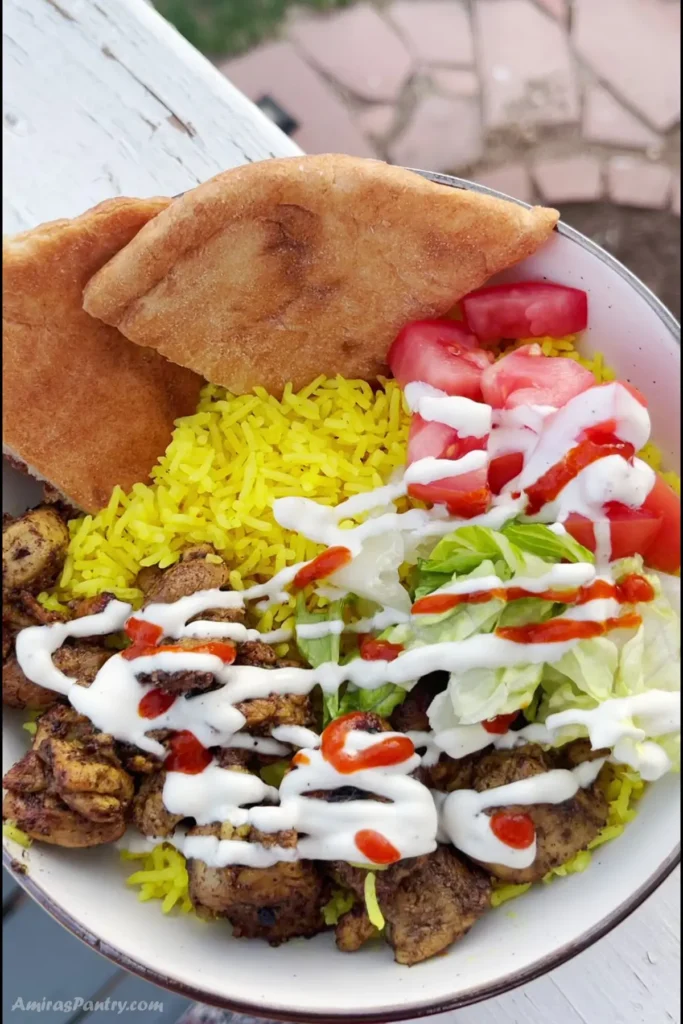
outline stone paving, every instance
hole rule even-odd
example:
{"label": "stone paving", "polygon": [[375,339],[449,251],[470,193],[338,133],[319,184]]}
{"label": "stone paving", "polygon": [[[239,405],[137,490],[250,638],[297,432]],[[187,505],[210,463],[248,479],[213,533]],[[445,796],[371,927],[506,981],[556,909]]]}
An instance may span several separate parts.
{"label": "stone paving", "polygon": [[524,200],[554,204],[605,201],[647,209],[669,209],[680,217],[680,0],[363,0],[349,8],[316,16],[296,10],[285,23],[279,39],[218,65],[228,78],[254,101],[273,100],[296,124],[291,136],[309,153],[337,151],[382,158],[398,164],[459,174]]}

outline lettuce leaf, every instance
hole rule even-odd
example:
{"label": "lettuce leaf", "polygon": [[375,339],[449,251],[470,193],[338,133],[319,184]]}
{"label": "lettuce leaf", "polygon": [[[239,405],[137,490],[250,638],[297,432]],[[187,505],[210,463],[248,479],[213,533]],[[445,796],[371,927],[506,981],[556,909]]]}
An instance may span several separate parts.
{"label": "lettuce leaf", "polygon": [[504,526],[501,531],[517,548],[537,556],[550,563],[556,563],[564,561],[594,563],[594,555],[589,550],[578,543],[569,533],[557,534],[546,525],[540,524],[525,524],[513,521]]}
{"label": "lettuce leaf", "polygon": [[405,688],[392,683],[388,683],[375,689],[357,689],[349,686],[344,693],[340,700],[337,716],[345,714],[356,710],[373,712],[384,718],[389,717],[394,708],[403,702],[408,692]]}
{"label": "lettuce leaf", "polygon": [[531,702],[540,682],[543,665],[522,665],[498,669],[474,669],[457,676],[451,675],[447,690],[437,695],[430,706],[429,717],[431,727],[438,732],[460,725],[475,724],[489,718],[526,708]]}
{"label": "lettuce leaf", "polygon": [[451,579],[455,575],[467,574],[479,567],[484,560],[490,560],[503,571],[501,578],[507,578],[524,569],[524,556],[520,549],[509,541],[503,534],[486,527],[471,526],[459,528],[442,539],[433,549],[429,558],[420,563],[421,571],[448,575]]}
{"label": "lettuce leaf", "polygon": [[[326,662],[339,662],[341,638],[339,634],[331,634],[317,639],[305,639],[297,636],[297,645],[299,652],[313,669]],[[295,620],[296,625],[322,622],[343,618],[345,599],[333,602],[323,610],[311,612],[307,609],[303,593],[300,592],[297,597]],[[340,691],[333,693],[323,693],[323,722],[324,726],[340,714]]]}
{"label": "lettuce leaf", "polygon": [[414,595],[417,600],[455,579],[459,579],[481,568],[485,563],[489,568],[487,575],[493,573],[505,581],[520,575],[535,577],[545,574],[551,565],[563,561],[594,563],[594,556],[567,534],[557,535],[545,525],[512,522],[499,531],[484,527],[461,527],[438,542],[427,559],[420,561],[414,577]]}

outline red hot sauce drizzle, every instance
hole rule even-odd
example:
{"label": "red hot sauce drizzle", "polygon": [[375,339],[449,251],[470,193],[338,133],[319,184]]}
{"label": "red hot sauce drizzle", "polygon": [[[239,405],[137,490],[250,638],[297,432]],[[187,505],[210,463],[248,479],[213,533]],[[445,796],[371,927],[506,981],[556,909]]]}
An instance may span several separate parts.
{"label": "red hot sauce drizzle", "polygon": [[364,712],[352,712],[332,721],[322,733],[321,742],[321,751],[323,758],[327,761],[341,774],[350,774],[357,771],[377,767],[383,767],[399,764],[411,757],[415,751],[414,743],[406,736],[389,736],[383,738],[378,734],[377,742],[363,750],[351,751],[344,750],[345,741],[349,732],[362,727],[367,718]]}
{"label": "red hot sauce drizzle", "polygon": [[156,688],[147,692],[140,701],[138,707],[138,712],[141,718],[152,719],[157,718],[170,708],[176,700],[176,695],[170,694],[158,688]]}
{"label": "red hot sauce drizzle", "polygon": [[634,446],[611,435],[599,432],[581,442],[567,453],[562,460],[553,466],[533,484],[525,490],[528,501],[524,514],[531,515],[536,514],[544,505],[555,499],[564,488],[586,467],[599,459],[612,455],[619,455],[629,461],[635,454]]}
{"label": "red hot sauce drizzle", "polygon": [[397,862],[401,859],[400,851],[380,833],[373,830],[365,829],[357,832],[354,837],[356,845],[359,850],[368,861],[378,864],[387,865]]}
{"label": "red hot sauce drizzle", "polygon": [[541,600],[565,604],[583,604],[591,600],[612,598],[623,604],[632,604],[654,600],[654,590],[648,580],[637,574],[629,574],[617,585],[605,580],[597,580],[586,586],[569,590],[533,592],[519,587],[499,588],[462,594],[439,594],[429,595],[418,600],[412,607],[412,614],[439,614],[465,603],[484,603],[489,600],[496,598],[509,602],[525,598],[537,598]]}
{"label": "red hot sauce drizzle", "polygon": [[506,845],[514,849],[526,849],[531,846],[535,838],[535,829],[534,824],[530,816],[522,813],[498,812],[490,817],[490,827],[496,837]]}
{"label": "red hot sauce drizzle", "polygon": [[203,746],[190,731],[180,731],[170,738],[170,751],[165,760],[164,767],[169,771],[179,772],[192,775],[199,774],[212,762],[212,756],[208,749]]}

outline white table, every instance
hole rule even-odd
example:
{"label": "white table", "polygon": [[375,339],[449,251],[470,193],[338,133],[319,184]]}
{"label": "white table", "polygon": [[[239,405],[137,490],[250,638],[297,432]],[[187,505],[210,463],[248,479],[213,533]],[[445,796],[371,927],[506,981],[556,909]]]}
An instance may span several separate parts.
{"label": "white table", "polygon": [[[174,195],[233,165],[270,157],[296,154],[300,150],[142,0],[4,0],[4,232],[10,234],[53,218],[76,215],[97,202],[116,195]],[[516,992],[433,1020],[451,1019],[463,1024],[679,1024],[679,875],[677,871],[641,909],[599,944],[551,974]]]}

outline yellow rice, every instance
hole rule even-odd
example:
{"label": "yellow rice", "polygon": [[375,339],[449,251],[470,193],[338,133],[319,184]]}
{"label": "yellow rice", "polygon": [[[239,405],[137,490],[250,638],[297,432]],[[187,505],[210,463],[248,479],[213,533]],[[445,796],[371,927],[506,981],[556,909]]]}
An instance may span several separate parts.
{"label": "yellow rice", "polygon": [[[404,462],[410,416],[397,382],[384,379],[376,392],[365,382],[320,377],[295,394],[288,384],[280,401],[261,388],[239,398],[218,386],[206,385],[196,414],[178,420],[169,446],[152,472],[152,484],[136,484],[128,495],[116,488],[105,510],[70,522],[71,541],[62,576],[53,591],[39,596],[45,606],[60,609],[66,600],[108,591],[138,606],[143,596],[134,581],[140,566],[169,567],[187,545],[209,542],[230,566],[230,585],[237,590],[267,578],[285,566],[314,556],[320,547],[279,527],[272,516],[274,498],[302,495],[333,506],[353,494],[379,487]],[[191,912],[185,861],[181,853],[163,844],[147,855],[121,854],[125,860],[139,860],[142,867],[128,878],[128,884],[138,887],[140,900],[159,899],[166,914],[173,908]],[[592,844],[543,880],[586,870],[592,849],[618,835],[635,814],[633,806],[645,787],[638,776],[620,769],[611,784],[609,822]],[[592,371],[599,383],[616,378],[599,353],[588,359],[578,354],[575,335],[561,339],[545,338],[517,341],[499,353],[536,340],[546,355],[573,358]],[[291,623],[292,603],[267,611],[258,624],[264,630]],[[530,887],[497,884],[493,898],[494,905],[506,902]],[[661,452],[649,443],[640,455],[661,472]],[[29,839],[12,824],[4,831],[19,842]],[[660,474],[680,493],[680,481],[674,473]]]}

